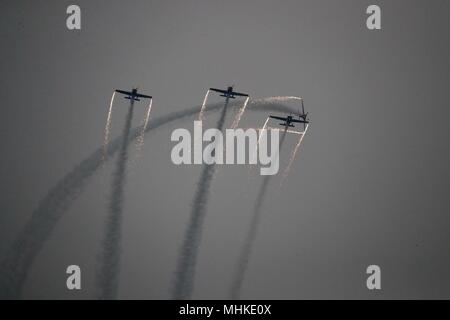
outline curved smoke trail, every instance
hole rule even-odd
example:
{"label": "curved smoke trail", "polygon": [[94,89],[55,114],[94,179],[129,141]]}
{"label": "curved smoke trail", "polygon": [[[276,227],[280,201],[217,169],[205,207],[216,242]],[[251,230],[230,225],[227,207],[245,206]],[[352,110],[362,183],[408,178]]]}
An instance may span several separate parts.
{"label": "curved smoke trail", "polygon": [[[193,283],[195,275],[195,270],[197,255],[202,233],[203,223],[206,213],[211,182],[213,179],[215,168],[215,164],[204,164],[202,170],[201,174],[193,200],[189,224],[187,228],[183,245],[180,251],[177,268],[175,272],[175,281],[174,285],[173,298],[177,300],[182,299],[189,299],[193,290]],[[227,99],[216,127],[220,131],[222,131],[224,124],[229,100]]]}
{"label": "curved smoke trail", "polygon": [[292,96],[272,96],[274,97],[262,98],[264,99],[255,100],[255,102],[263,101],[267,103],[275,103],[288,101],[293,100],[297,100],[302,101],[303,99],[302,97]]}
{"label": "curved smoke trail", "polygon": [[[118,137],[107,145],[105,154],[103,146],[97,150],[81,162],[71,171],[64,176],[47,194],[40,202],[38,206],[33,212],[31,217],[5,257],[0,267],[0,298],[13,299],[19,298],[25,281],[34,260],[41,250],[45,242],[49,237],[60,219],[73,203],[78,198],[92,176],[103,164],[104,156],[106,153],[108,161],[120,149],[121,137]],[[198,112],[198,106],[184,111],[175,112],[157,119],[150,121],[147,132],[158,128],[173,121],[182,119],[195,114]],[[131,131],[128,143],[129,144],[136,138],[140,132],[140,128],[136,128]],[[209,110],[217,110],[219,106],[214,106]]]}
{"label": "curved smoke trail", "polygon": [[[255,240],[260,219],[261,219],[261,209],[265,196],[270,179],[271,175],[266,175],[264,178],[258,193],[249,229],[246,236],[238,261],[234,275],[230,293],[230,299],[234,300],[239,299],[242,287],[243,282],[248,265],[249,260],[252,252],[253,244]],[[288,130],[284,130],[280,140],[279,153],[284,142]]]}
{"label": "curved smoke trail", "polygon": [[97,274],[97,279],[100,292],[99,298],[109,300],[117,298],[120,269],[120,252],[121,236],[123,216],[124,194],[126,167],[128,156],[127,148],[132,120],[134,103],[131,101],[126,119],[122,137],[122,142],[117,160],[116,170],[113,174],[112,189],[112,193],[110,199],[108,216],[106,222],[106,232],[102,244],[102,248],[100,264],[100,268]]}
{"label": "curved smoke trail", "polygon": [[[30,220],[26,224],[7,253],[0,266],[0,299],[15,299],[20,298],[22,289],[35,258],[40,252],[42,248],[63,215],[81,194],[90,179],[102,165],[104,152],[103,145],[78,164],[68,173],[58,181],[56,185],[49,190],[47,194],[39,203],[36,209],[32,212]],[[147,133],[169,123],[194,115],[199,112],[199,106],[185,110],[171,113],[150,121],[146,131]],[[251,110],[268,112],[269,111],[292,112],[292,109],[284,105],[272,102],[268,103],[261,99],[256,102],[252,102],[249,106]],[[119,151],[122,138],[118,137],[108,144],[105,153],[109,158]],[[141,134],[139,128],[133,128],[128,139],[128,145]],[[208,112],[219,110],[222,104],[217,104],[208,108]]]}

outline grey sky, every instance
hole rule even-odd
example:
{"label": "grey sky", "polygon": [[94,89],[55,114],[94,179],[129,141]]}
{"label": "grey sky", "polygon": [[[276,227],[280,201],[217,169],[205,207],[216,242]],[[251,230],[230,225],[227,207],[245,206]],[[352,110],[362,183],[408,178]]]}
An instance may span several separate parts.
{"label": "grey sky", "polygon": [[[4,257],[41,198],[66,173],[101,144],[109,100],[113,89],[137,87],[154,96],[152,118],[201,104],[206,88],[232,85],[256,98],[283,95],[302,95],[312,123],[289,177],[280,190],[276,178],[270,184],[241,297],[246,298],[450,298],[450,282],[449,165],[448,120],[450,116],[448,92],[450,70],[449,1],[263,1],[77,1],[82,11],[82,31],[67,31],[65,9],[72,1],[1,1],[0,50],[1,135],[0,260]],[[183,121],[146,136],[142,157],[134,161],[135,149],[130,149],[125,196],[121,272],[119,298],[168,298],[200,168],[196,166],[176,167],[170,161],[170,132],[178,126],[192,128],[192,121]],[[96,175],[83,194],[66,213],[34,262],[23,292],[25,298],[94,298],[95,270],[104,228],[114,160]],[[194,298],[227,298],[234,268],[248,227],[261,176],[248,177],[248,167],[219,167],[214,180],[197,264]],[[76,293],[65,290],[65,266],[78,263],[83,269],[83,291]],[[382,269],[382,292],[369,292],[365,286],[365,267],[377,263]],[[365,26],[365,8],[374,2],[382,7],[382,31],[369,31]],[[113,116],[113,137],[119,136],[125,118],[127,102],[116,98]],[[246,113],[242,124],[256,126],[264,121],[265,114]],[[280,158],[285,164],[296,139],[288,136]],[[140,124],[146,105],[136,105],[133,124]],[[217,116],[207,115],[210,125]]]}

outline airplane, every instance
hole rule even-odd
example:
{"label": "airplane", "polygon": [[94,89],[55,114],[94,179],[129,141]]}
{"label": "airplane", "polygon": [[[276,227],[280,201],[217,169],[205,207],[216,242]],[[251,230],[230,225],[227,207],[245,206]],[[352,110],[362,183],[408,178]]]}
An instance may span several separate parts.
{"label": "airplane", "polygon": [[[275,119],[284,121],[284,123],[282,123],[278,124],[287,127],[296,127],[291,123],[303,123],[304,125],[305,128],[307,123],[308,124],[309,124],[309,120],[306,120],[306,116],[304,120],[300,119],[296,119],[292,116],[290,115],[286,117],[282,117],[270,115],[269,117]],[[303,117],[303,115],[299,115],[299,117]]]}
{"label": "airplane", "polygon": [[125,95],[125,99],[127,99],[135,101],[140,101],[139,97],[140,98],[143,98],[152,99],[152,96],[150,96],[138,93],[138,89],[137,88],[133,88],[131,92],[127,91],[119,90],[117,89],[114,91]]}
{"label": "airplane", "polygon": [[270,115],[270,117],[276,119],[284,121],[284,123],[279,124],[287,127],[294,127],[293,123],[291,122],[298,123],[303,123],[304,125],[304,129],[306,129],[306,124],[309,124],[308,115],[308,113],[305,113],[303,99],[302,100],[302,114],[298,113],[300,114],[297,115],[299,119],[294,119],[294,117],[290,115],[286,117],[282,117],[274,116]]}
{"label": "airplane", "polygon": [[233,86],[229,86],[228,85],[227,90],[224,90],[215,88],[211,88],[209,89],[216,92],[223,93],[219,96],[224,97],[225,97],[228,99],[235,99],[237,95],[238,96],[246,97],[250,96],[247,94],[236,92],[233,91]]}

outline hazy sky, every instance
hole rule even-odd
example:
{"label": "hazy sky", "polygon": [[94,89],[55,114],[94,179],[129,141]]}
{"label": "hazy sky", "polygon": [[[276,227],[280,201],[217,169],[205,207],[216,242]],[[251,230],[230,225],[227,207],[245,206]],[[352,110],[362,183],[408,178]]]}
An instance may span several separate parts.
{"label": "hazy sky", "polygon": [[[289,176],[280,189],[278,176],[271,180],[242,292],[242,298],[450,298],[450,199],[449,101],[450,59],[450,2],[446,0],[370,1],[265,0],[129,1],[76,1],[82,11],[82,30],[69,32],[66,27],[66,8],[74,1],[6,1],[0,1],[0,62],[1,132],[0,261],[4,258],[46,192],[65,174],[101,145],[109,100],[114,88],[128,89],[135,86],[154,97],[152,118],[201,104],[207,88],[232,85],[256,98],[284,95],[303,96],[312,123]],[[173,165],[170,159],[172,129],[180,127],[192,128],[194,118],[167,126],[147,135],[142,155],[136,159],[136,148],[130,145],[125,192],[119,298],[169,299],[174,273],[201,167]],[[95,277],[115,162],[113,158],[92,180],[71,208],[66,212],[33,263],[24,288],[24,298],[95,298]],[[234,269],[249,226],[252,210],[262,179],[257,175],[249,176],[247,166],[219,167],[214,177],[197,264],[193,298],[228,298]],[[82,266],[83,290],[70,293],[65,286],[65,269],[70,263]],[[382,291],[367,291],[365,268],[374,263],[382,269]],[[382,9],[382,30],[370,32],[366,27],[366,7],[377,3]],[[114,105],[113,136],[118,137],[124,124],[127,102],[117,97]],[[261,125],[267,114],[245,113],[243,125]],[[297,137],[287,137],[280,160],[285,164]],[[144,114],[145,104],[136,104],[133,125],[138,125]],[[218,114],[206,116],[211,121]]]}

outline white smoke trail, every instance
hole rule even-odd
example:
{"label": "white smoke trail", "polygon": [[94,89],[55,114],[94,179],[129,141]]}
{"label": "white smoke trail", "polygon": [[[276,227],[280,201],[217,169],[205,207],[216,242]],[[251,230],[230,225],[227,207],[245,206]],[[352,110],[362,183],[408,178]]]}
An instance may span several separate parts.
{"label": "white smoke trail", "polygon": [[136,141],[137,152],[136,156],[139,157],[141,153],[142,149],[144,145],[144,138],[149,119],[151,110],[152,108],[153,99],[150,99],[150,102],[147,108],[146,116],[145,117],[141,125],[141,132],[139,136]]}
{"label": "white smoke trail", "polygon": [[103,147],[103,153],[104,161],[106,158],[106,152],[107,146],[109,142],[109,138],[111,129],[111,121],[112,109],[116,91],[114,91],[111,98],[108,112],[107,119],[106,123],[105,128]]}
{"label": "white smoke trail", "polygon": [[[264,131],[266,128],[268,122],[270,118],[268,117],[264,123],[263,127],[262,127],[261,131]],[[261,135],[260,135],[257,142],[257,148],[258,148],[260,141]]]}
{"label": "white smoke trail", "polygon": [[[17,299],[21,297],[22,290],[35,260],[41,251],[62,217],[79,197],[95,174],[102,168],[104,151],[102,146],[80,162],[56,183],[39,202],[38,206],[33,210],[31,217],[6,253],[0,265],[0,299]],[[172,122],[181,120],[199,113],[199,106],[189,109],[172,113],[149,121],[146,133],[159,129]],[[290,112],[293,110],[286,105],[267,103],[261,98],[257,104],[253,101],[249,104],[250,110],[264,112]],[[107,160],[120,151],[123,137],[118,137],[108,144],[106,150]],[[128,144],[132,143],[140,134],[140,128],[135,128],[131,131]],[[224,104],[216,104],[208,108],[208,112],[220,110]]]}
{"label": "white smoke trail", "polygon": [[290,133],[298,135],[302,135],[303,133],[298,131],[292,130],[287,130],[287,133]]}
{"label": "white smoke trail", "polygon": [[253,102],[258,103],[263,101],[269,103],[283,102],[291,100],[303,100],[303,98],[302,97],[292,96],[276,96],[272,97],[266,98],[256,100]]}
{"label": "white smoke trail", "polygon": [[308,129],[309,125],[310,124],[307,124],[305,129],[301,135],[301,136],[298,141],[291,154],[288,164],[283,172],[282,177],[280,184],[280,188],[288,175],[291,167],[295,158],[297,152],[299,148]]}
{"label": "white smoke trail", "polygon": [[245,110],[250,98],[248,97],[247,97],[242,107],[239,111],[233,122],[231,126],[231,129],[235,129],[238,126],[242,116],[244,114]]}
{"label": "white smoke trail", "polygon": [[201,108],[199,114],[199,121],[203,121],[204,115],[206,104],[210,91],[209,89],[205,95]]}

